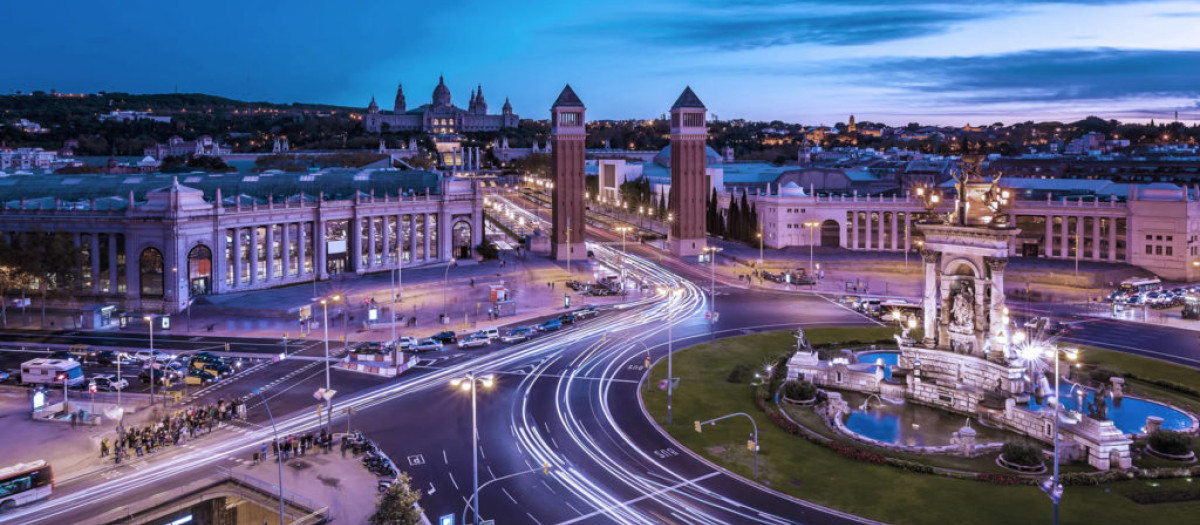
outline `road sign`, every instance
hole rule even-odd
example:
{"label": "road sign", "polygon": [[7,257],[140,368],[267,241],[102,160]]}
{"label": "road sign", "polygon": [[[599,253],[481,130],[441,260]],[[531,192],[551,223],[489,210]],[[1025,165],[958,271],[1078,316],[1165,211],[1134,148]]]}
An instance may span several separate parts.
{"label": "road sign", "polygon": [[89,381],[88,387],[89,393],[94,394],[97,392],[97,385],[95,381],[91,381],[90,383]]}
{"label": "road sign", "polygon": [[452,514],[444,515],[439,518],[438,523],[440,525],[454,525],[455,522],[453,513]]}

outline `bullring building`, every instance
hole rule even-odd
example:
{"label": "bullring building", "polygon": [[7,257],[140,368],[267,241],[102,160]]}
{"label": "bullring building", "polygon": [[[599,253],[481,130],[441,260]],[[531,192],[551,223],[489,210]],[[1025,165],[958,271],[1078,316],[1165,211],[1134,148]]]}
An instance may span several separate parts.
{"label": "bullring building", "polygon": [[69,233],[83,254],[81,300],[86,303],[107,304],[133,311],[177,313],[196,297],[329,279],[338,274],[382,271],[397,267],[399,254],[404,268],[438,263],[465,256],[482,241],[482,196],[477,183],[422,171],[331,169],[311,173],[92,175],[15,175],[0,179],[0,232],[44,231]]}

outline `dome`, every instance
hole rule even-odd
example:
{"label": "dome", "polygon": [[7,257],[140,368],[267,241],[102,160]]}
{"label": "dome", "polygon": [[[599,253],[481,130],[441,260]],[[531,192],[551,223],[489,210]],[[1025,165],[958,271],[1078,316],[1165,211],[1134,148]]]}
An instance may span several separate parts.
{"label": "dome", "polygon": [[[671,147],[669,144],[659,152],[653,159],[654,163],[664,167],[670,167],[671,151]],[[723,164],[723,158],[710,146],[706,146],[705,150],[706,164],[708,165]]]}
{"label": "dome", "polygon": [[799,197],[803,197],[807,196],[802,188],[794,181],[789,181],[781,186],[779,189],[779,196]]}
{"label": "dome", "polygon": [[451,106],[451,95],[449,89],[444,83],[443,77],[439,76],[439,84],[434,88],[432,100],[434,106],[446,107]]}

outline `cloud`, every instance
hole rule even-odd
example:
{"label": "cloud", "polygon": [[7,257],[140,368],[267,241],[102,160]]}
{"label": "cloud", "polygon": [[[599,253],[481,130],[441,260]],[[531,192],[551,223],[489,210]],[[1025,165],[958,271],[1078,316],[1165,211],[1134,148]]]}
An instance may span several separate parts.
{"label": "cloud", "polygon": [[1015,102],[1060,102],[1133,98],[1200,97],[1200,50],[1148,50],[1096,48],[1086,49],[1039,50],[996,55],[968,57],[904,58],[874,61],[854,66],[848,73],[871,79],[880,86],[967,103],[989,104]]}

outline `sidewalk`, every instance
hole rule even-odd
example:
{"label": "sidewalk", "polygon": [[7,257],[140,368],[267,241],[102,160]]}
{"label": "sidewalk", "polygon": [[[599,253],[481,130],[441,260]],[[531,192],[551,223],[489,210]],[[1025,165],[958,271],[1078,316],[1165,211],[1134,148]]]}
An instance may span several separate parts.
{"label": "sidewalk", "polygon": [[[363,467],[359,458],[349,454],[344,459],[339,452],[336,438],[331,453],[310,452],[304,456],[293,457],[284,463],[283,474],[284,491],[296,494],[328,506],[330,522],[352,524],[367,523],[369,518],[374,512],[379,496],[377,488],[378,478]],[[266,460],[256,464],[249,458],[241,461],[241,465],[230,470],[236,473],[252,477],[277,487],[279,472],[275,457],[271,456]]]}
{"label": "sidewalk", "polygon": [[[569,276],[563,264],[538,255],[526,254],[519,258],[506,251],[502,267],[500,261],[463,261],[448,269],[445,265],[404,270],[398,292],[397,312],[403,316],[395,328],[398,335],[425,337],[441,330],[461,330],[465,319],[470,330],[488,326],[508,324],[563,310],[564,295],[571,295],[571,310],[589,304],[608,304],[624,301],[619,297],[600,298],[583,296],[563,286],[568,279],[594,280],[590,261],[575,261]],[[301,307],[311,306],[314,322],[322,322],[325,314],[313,298],[340,295],[342,300],[330,306],[328,313],[330,339],[341,339],[344,335],[351,341],[379,340],[391,338],[390,313],[391,271],[364,275],[349,274],[315,284],[316,296],[312,283],[207,297],[187,311],[172,316],[170,333],[176,335],[257,337],[298,339],[324,337],[324,327],[309,325],[302,327],[298,317]],[[492,284],[504,284],[516,305],[516,314],[489,321],[490,297],[488,287]],[[38,329],[40,316],[31,311],[29,324],[20,323],[17,316],[11,316],[10,329]],[[47,320],[57,328],[71,327],[68,313],[52,310]],[[380,321],[363,331],[370,299],[376,300]],[[137,320],[122,331],[146,332],[146,323]],[[441,326],[436,323],[443,312],[450,318],[449,324]],[[409,327],[407,321],[415,317],[416,325]]]}

